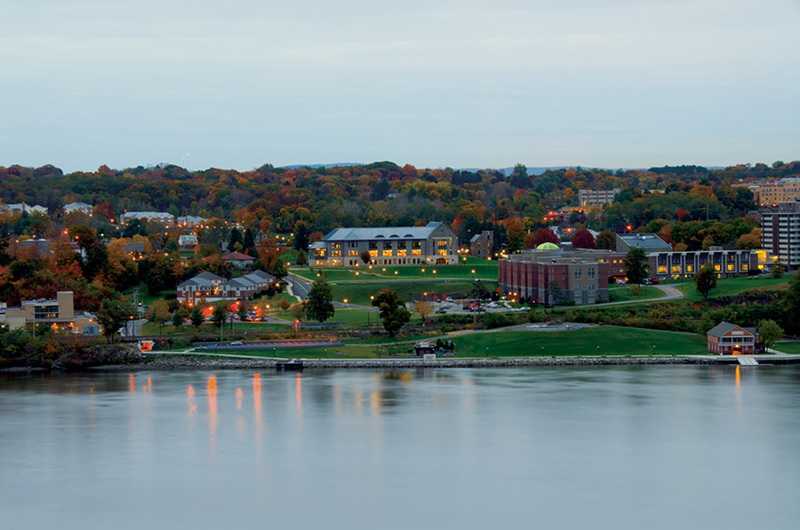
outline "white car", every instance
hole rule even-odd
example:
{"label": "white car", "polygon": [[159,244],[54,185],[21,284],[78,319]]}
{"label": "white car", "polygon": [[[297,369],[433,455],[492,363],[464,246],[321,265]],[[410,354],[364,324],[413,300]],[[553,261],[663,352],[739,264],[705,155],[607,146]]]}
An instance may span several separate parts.
{"label": "white car", "polygon": [[243,342],[241,341],[234,341],[229,344],[232,346],[239,346],[243,345]]}

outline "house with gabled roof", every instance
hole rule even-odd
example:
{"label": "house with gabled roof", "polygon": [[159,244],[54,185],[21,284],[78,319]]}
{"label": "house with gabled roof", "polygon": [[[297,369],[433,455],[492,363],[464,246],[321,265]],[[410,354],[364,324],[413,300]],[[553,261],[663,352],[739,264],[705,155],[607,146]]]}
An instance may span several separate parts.
{"label": "house with gabled roof", "polygon": [[395,265],[458,265],[458,238],[448,226],[440,222],[431,222],[424,226],[368,228],[339,228],[330,232],[320,241],[309,246],[310,265],[317,266],[357,267],[365,265],[361,258],[362,253],[367,252],[369,256],[369,264],[378,266]]}
{"label": "house with gabled roof", "polygon": [[756,328],[747,328],[723,321],[719,324],[707,332],[708,352],[724,355],[754,354],[760,352],[760,346]]}
{"label": "house with gabled roof", "polygon": [[220,300],[252,298],[255,294],[268,288],[275,282],[275,278],[263,271],[258,270],[248,274],[227,280],[207,271],[181,283],[177,288],[177,299],[192,306],[202,299],[210,302]]}

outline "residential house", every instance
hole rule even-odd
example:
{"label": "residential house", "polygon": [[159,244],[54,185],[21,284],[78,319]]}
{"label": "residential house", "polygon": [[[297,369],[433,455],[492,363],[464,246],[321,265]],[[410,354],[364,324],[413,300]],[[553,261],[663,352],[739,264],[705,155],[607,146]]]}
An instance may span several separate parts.
{"label": "residential house", "polygon": [[221,257],[226,262],[237,268],[243,268],[251,266],[255,262],[255,258],[245,254],[238,252],[232,252]]}
{"label": "residential house", "polygon": [[719,324],[707,332],[707,343],[709,352],[724,355],[754,354],[760,352],[760,345],[758,339],[756,328],[747,328],[723,321]]}

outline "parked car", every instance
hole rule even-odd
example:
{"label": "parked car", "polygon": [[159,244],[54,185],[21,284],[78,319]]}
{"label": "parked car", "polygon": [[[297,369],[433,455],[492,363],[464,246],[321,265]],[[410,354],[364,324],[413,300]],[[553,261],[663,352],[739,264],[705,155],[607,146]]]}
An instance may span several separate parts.
{"label": "parked car", "polygon": [[241,341],[234,341],[229,344],[232,346],[239,346],[243,345],[243,342]]}
{"label": "parked car", "polygon": [[435,313],[440,314],[445,314],[447,313],[447,309],[443,307],[441,307],[437,309],[436,308]]}

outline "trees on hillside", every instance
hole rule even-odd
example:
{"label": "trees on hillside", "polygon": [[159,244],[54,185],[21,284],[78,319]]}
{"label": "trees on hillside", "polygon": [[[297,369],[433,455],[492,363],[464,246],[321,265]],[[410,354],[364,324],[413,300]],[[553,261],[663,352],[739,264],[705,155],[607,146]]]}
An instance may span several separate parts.
{"label": "trees on hillside", "polygon": [[594,237],[589,231],[584,229],[576,232],[573,238],[572,243],[573,248],[580,249],[596,249],[596,242]]}

